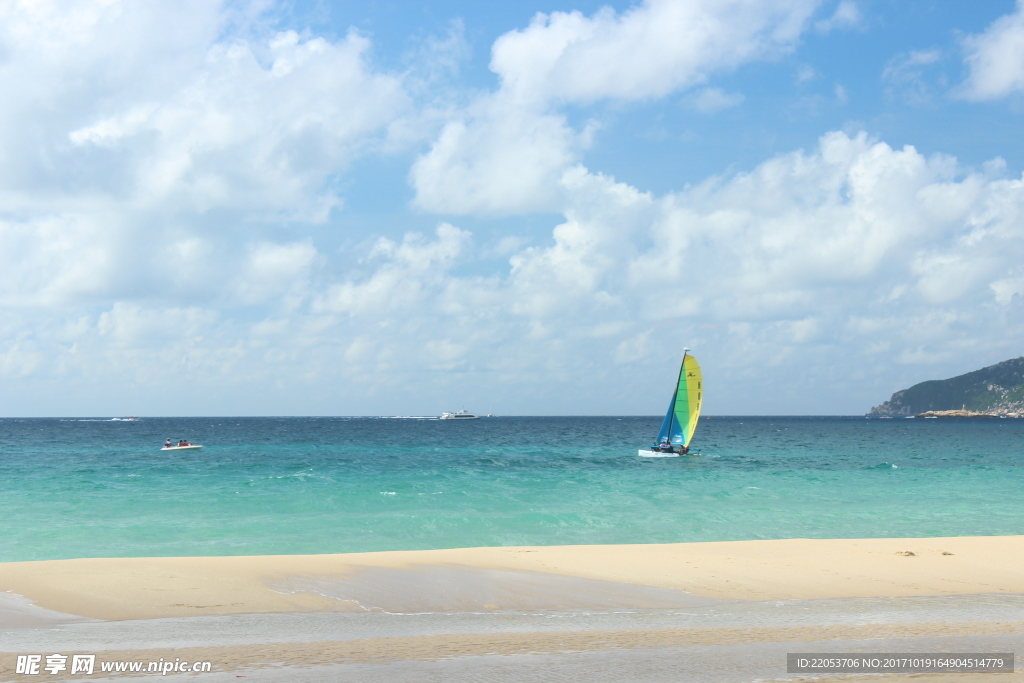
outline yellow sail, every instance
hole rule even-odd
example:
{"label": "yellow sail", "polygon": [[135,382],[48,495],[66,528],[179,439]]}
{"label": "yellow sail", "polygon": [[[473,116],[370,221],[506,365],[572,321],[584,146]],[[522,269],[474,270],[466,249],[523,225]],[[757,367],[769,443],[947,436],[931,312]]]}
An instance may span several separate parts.
{"label": "yellow sail", "polygon": [[672,395],[668,409],[658,437],[658,443],[667,443],[688,447],[695,431],[701,410],[702,398],[702,382],[701,369],[695,358],[684,351],[684,357],[681,365],[676,388]]}
{"label": "yellow sail", "polygon": [[702,402],[702,378],[701,369],[694,356],[686,355],[682,365],[675,411],[681,427],[682,445],[688,447],[698,423]]}

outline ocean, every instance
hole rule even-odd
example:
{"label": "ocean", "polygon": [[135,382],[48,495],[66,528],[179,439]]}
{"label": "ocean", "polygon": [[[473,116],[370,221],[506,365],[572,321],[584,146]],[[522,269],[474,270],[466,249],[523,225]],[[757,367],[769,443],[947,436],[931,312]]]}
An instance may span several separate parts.
{"label": "ocean", "polygon": [[[656,436],[662,417],[501,417],[459,422],[420,418],[143,418],[133,422],[100,418],[0,419],[0,561],[98,557],[305,554],[486,546],[651,543],[789,538],[902,537],[1023,534],[1024,522],[1024,419],[868,419],[861,417],[717,417],[703,418],[691,445],[700,455],[665,459],[642,459],[636,453]],[[205,444],[202,451],[160,452],[164,438]]]}

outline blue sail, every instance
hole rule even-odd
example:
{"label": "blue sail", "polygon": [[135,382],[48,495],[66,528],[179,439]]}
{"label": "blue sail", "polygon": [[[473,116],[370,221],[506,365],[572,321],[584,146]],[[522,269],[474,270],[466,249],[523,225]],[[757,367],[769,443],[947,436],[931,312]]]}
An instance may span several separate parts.
{"label": "blue sail", "polygon": [[670,401],[667,412],[658,435],[657,443],[660,444],[667,440],[673,444],[683,444],[683,426],[675,416],[675,410],[677,394],[674,392]]}
{"label": "blue sail", "polygon": [[[688,349],[684,349],[684,354],[675,388],[657,438],[657,442],[652,447],[652,451],[663,454],[670,453],[684,454],[689,452],[689,444],[699,420],[702,398],[702,372],[695,358],[687,354]],[[657,455],[650,451],[640,450],[640,456],[669,457],[669,455]],[[679,446],[678,452],[675,446]]]}

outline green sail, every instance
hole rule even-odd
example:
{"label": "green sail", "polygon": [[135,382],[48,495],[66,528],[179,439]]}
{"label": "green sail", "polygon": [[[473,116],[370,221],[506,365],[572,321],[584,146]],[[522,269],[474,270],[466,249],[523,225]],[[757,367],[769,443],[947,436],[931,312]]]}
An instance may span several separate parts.
{"label": "green sail", "polygon": [[682,362],[675,392],[671,399],[667,413],[658,437],[658,442],[667,441],[673,444],[688,447],[698,423],[702,401],[702,380],[701,369],[695,358],[684,353],[684,358]]}

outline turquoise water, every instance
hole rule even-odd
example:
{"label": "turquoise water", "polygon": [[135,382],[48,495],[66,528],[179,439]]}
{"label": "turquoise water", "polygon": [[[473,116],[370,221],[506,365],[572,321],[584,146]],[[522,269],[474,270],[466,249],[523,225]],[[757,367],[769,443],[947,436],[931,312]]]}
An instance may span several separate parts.
{"label": "turquoise water", "polygon": [[[421,419],[355,418],[144,418],[136,422],[102,420],[0,419],[0,561],[93,557],[323,553],[500,545],[645,543],[802,537],[823,538],[1024,534],[1024,420],[987,420],[735,417],[703,419],[692,446],[703,450],[698,457],[641,460],[636,454],[658,431],[661,417],[523,418],[455,422]],[[204,443],[203,451],[163,453],[159,449],[165,437]]]}

